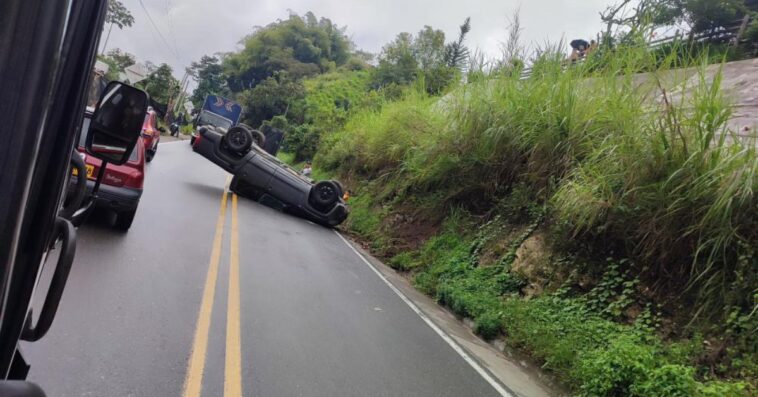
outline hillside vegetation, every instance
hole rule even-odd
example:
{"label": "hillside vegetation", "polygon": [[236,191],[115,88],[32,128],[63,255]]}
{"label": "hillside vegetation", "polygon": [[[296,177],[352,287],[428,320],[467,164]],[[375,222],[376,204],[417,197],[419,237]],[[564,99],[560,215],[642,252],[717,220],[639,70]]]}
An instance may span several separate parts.
{"label": "hillside vegetation", "polygon": [[[418,87],[409,89],[401,99],[355,113],[341,130],[325,135],[315,160],[316,166],[340,175],[355,192],[348,228],[366,240],[398,270],[410,272],[416,285],[459,314],[474,319],[477,332],[487,339],[504,334],[506,341],[535,355],[583,396],[747,395],[755,391],[758,282],[755,250],[758,245],[758,181],[755,142],[740,142],[725,126],[731,114],[729,100],[721,95],[720,78],[706,79],[699,59],[690,60],[687,66],[700,67],[702,77],[696,87],[681,87],[682,81],[657,81],[657,76],[670,68],[683,66],[679,57],[652,54],[639,47],[629,47],[566,69],[558,55],[546,52],[535,63],[530,78],[521,80],[517,71],[499,70],[467,84],[454,85],[443,97],[430,96]],[[647,85],[638,85],[635,74],[651,70]],[[670,92],[684,89],[694,94],[674,99]]]}

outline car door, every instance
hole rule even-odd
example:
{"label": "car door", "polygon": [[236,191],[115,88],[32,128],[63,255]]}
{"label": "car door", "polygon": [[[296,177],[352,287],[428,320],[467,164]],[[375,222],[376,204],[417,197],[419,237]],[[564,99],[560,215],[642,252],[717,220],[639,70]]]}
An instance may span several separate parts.
{"label": "car door", "polygon": [[276,166],[276,171],[270,183],[270,191],[273,196],[290,205],[299,206],[305,203],[310,185],[297,176],[292,171],[286,168]]}

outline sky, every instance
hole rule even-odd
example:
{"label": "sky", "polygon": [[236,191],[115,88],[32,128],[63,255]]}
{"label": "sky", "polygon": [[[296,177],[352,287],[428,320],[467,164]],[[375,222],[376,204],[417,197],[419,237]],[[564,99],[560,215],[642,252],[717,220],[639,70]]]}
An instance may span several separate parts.
{"label": "sky", "polygon": [[509,22],[515,11],[519,9],[522,31],[522,44],[535,45],[579,38],[589,39],[602,29],[599,13],[616,0],[351,0],[121,0],[136,19],[134,25],[121,30],[113,28],[108,41],[104,43],[108,25],[101,40],[101,50],[104,44],[107,50],[119,48],[136,56],[139,62],[167,63],[172,66],[176,78],[181,79],[185,67],[203,55],[240,49],[239,40],[253,31],[254,26],[263,26],[280,19],[286,19],[291,11],[302,15],[311,10],[317,17],[327,17],[340,27],[347,26],[347,34],[358,48],[376,54],[400,32],[416,33],[426,25],[443,30],[448,42],[457,37],[459,26],[467,16],[471,17],[472,28],[466,42],[472,53],[477,50],[491,58],[500,55],[502,43],[507,40]]}

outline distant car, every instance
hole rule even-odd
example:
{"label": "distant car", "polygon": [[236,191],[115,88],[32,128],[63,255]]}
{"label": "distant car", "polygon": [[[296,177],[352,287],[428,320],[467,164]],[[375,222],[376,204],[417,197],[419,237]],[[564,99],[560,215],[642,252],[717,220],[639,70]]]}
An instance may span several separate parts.
{"label": "distant car", "polygon": [[146,157],[146,162],[151,162],[157,152],[160,139],[160,134],[162,129],[157,126],[157,113],[153,110],[148,110],[143,125],[141,136],[144,141]]}
{"label": "distant car", "polygon": [[259,139],[263,134],[256,134],[244,125],[237,125],[224,134],[209,126],[200,128],[192,149],[233,175],[230,187],[232,191],[242,196],[254,199],[328,227],[337,226],[345,220],[348,214],[348,209],[343,199],[342,186],[336,181],[322,181],[315,183],[261,148],[263,142]]}
{"label": "distant car", "polygon": [[[115,227],[120,230],[127,231],[131,226],[137,210],[143,190],[146,155],[144,138],[140,137],[127,162],[121,165],[114,165],[108,162],[94,205],[97,207],[109,209],[117,213]],[[85,141],[92,115],[88,113],[85,116],[78,144],[79,155],[84,159],[87,175],[87,196],[91,195],[102,161],[85,153]],[[75,180],[69,185],[69,189],[74,189]],[[73,175],[76,176],[76,168]]]}

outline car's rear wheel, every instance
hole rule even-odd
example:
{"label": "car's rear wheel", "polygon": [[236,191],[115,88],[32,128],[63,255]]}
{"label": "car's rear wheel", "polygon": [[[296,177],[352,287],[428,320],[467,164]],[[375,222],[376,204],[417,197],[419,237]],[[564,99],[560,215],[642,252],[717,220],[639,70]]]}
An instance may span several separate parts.
{"label": "car's rear wheel", "polygon": [[248,125],[243,123],[238,123],[237,126],[246,128],[246,129],[250,131],[252,135],[254,143],[260,147],[262,147],[265,143],[265,134],[264,134],[260,131],[255,129]]}
{"label": "car's rear wheel", "polygon": [[327,210],[339,200],[340,194],[340,187],[333,181],[320,181],[313,186],[310,193],[311,202],[318,208],[322,210]]}
{"label": "car's rear wheel", "polygon": [[253,142],[253,134],[248,128],[241,126],[231,127],[224,137],[226,145],[232,152],[243,153],[249,150]]}
{"label": "car's rear wheel", "polygon": [[115,224],[115,228],[122,231],[128,231],[132,224],[136,213],[136,209],[122,212],[117,213]]}

